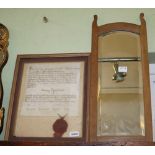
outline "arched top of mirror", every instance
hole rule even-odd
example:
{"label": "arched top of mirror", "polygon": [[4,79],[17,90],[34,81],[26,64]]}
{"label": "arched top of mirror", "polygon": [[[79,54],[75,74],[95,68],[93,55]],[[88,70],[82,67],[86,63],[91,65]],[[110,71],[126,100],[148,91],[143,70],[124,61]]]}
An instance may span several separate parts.
{"label": "arched top of mirror", "polygon": [[115,57],[140,57],[141,55],[140,40],[140,36],[138,34],[130,32],[124,31],[113,31],[115,32],[108,33],[104,35],[103,34],[98,37],[98,56],[102,58]]}
{"label": "arched top of mirror", "polygon": [[[141,39],[140,41],[141,36],[142,24],[144,27],[146,23],[144,18],[144,14],[142,13],[141,12],[140,17],[141,25],[139,25],[131,23],[122,22],[110,23],[98,26],[97,23],[97,15],[94,16],[93,27],[93,37],[96,36],[98,47],[98,56],[101,57],[141,57]],[[96,45],[92,45],[92,49],[94,50],[96,49]]]}

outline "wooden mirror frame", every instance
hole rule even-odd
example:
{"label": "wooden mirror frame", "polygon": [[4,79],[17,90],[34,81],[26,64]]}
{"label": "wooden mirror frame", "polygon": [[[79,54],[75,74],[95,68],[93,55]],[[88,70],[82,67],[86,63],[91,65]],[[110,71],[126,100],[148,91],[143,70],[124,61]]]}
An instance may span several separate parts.
{"label": "wooden mirror frame", "polygon": [[2,60],[0,60],[0,133],[2,132],[3,128],[4,118],[4,114],[5,110],[2,106],[3,96],[3,88],[1,76],[3,68],[5,65],[8,59],[8,52],[7,48],[8,46],[9,32],[7,28],[2,24],[0,24],[0,51],[2,55]]}
{"label": "wooden mirror frame", "polygon": [[[89,139],[90,143],[95,143],[110,142],[108,141],[115,142],[125,142],[130,141],[151,142],[152,140],[152,123],[151,106],[150,91],[149,70],[148,55],[147,38],[146,23],[144,18],[144,14],[142,13],[141,12],[140,17],[141,25],[137,25],[135,24],[122,22],[112,23],[107,24],[99,26],[97,24],[97,15],[94,16],[94,20],[92,24],[92,42],[90,69],[91,67],[90,74],[90,114]],[[116,31],[122,31],[131,32],[139,35],[140,39],[141,50],[142,64],[143,87],[144,101],[144,106],[145,132],[145,136],[102,136],[98,137],[97,134],[97,102],[98,82],[98,38],[101,34],[105,34],[110,32],[114,32]]]}

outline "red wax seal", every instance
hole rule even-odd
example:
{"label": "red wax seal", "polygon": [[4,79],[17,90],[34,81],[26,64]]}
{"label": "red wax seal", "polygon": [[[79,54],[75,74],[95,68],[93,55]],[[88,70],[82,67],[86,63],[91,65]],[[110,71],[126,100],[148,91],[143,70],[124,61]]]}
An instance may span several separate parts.
{"label": "red wax seal", "polygon": [[53,136],[58,138],[61,137],[62,137],[62,136],[67,130],[68,125],[66,121],[64,119],[65,116],[63,117],[59,115],[60,118],[56,120],[53,124],[53,128],[54,132]]}

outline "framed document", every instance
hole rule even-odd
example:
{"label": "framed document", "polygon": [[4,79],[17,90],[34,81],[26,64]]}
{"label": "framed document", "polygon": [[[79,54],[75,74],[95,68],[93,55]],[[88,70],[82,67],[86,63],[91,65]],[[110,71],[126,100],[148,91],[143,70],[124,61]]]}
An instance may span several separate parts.
{"label": "framed document", "polygon": [[89,54],[58,54],[56,55],[18,55],[17,58],[12,89],[9,108],[5,139],[7,140],[20,141],[20,140],[29,141],[33,140],[36,141],[48,141],[52,142],[57,145],[57,144],[67,142],[84,142],[86,139],[86,133],[87,125],[86,121],[87,115],[87,100],[88,94],[87,90],[88,84],[88,64]]}

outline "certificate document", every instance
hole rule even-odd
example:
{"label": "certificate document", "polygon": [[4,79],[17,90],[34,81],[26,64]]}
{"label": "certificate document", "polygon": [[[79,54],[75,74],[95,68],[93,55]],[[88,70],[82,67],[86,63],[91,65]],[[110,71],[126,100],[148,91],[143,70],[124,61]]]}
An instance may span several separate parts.
{"label": "certificate document", "polygon": [[46,62],[24,63],[22,71],[22,78],[20,83],[19,82],[20,87],[18,103],[18,107],[15,128],[14,132],[15,136],[23,137],[52,137],[54,133],[53,129],[53,125],[55,121],[63,117],[66,122],[67,122],[68,126],[67,130],[62,137],[74,137],[76,133],[76,137],[82,137],[83,118],[84,86],[84,68],[85,62],[83,61],[67,62],[69,61],[61,61],[59,62]]}

